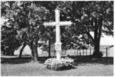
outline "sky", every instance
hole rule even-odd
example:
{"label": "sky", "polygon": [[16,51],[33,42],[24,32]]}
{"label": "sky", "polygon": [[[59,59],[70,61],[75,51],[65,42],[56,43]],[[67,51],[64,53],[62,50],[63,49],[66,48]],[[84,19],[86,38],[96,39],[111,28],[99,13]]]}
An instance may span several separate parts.
{"label": "sky", "polygon": [[[114,45],[114,37],[110,36],[102,35],[105,36],[101,38],[100,45]],[[8,21],[6,19],[2,18],[0,18],[0,22],[1,20],[0,25],[1,25],[6,21]],[[93,36],[93,33],[90,34]]]}
{"label": "sky", "polygon": [[110,36],[108,36],[104,35],[104,38],[101,38],[101,40],[100,44],[103,45],[114,45],[114,37]]}
{"label": "sky", "polygon": [[[114,37],[112,36],[108,36],[104,34],[103,33],[103,37],[101,37],[100,45],[114,45]],[[92,37],[93,35],[93,33],[91,32]]]}

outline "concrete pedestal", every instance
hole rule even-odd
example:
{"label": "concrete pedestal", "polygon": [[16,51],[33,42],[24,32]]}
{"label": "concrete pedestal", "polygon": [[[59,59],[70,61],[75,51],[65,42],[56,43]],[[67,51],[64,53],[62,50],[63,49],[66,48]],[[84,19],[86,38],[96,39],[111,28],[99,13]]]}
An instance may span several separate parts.
{"label": "concrete pedestal", "polygon": [[60,60],[61,58],[61,44],[63,43],[59,42],[56,42],[55,44],[56,56],[57,60]]}

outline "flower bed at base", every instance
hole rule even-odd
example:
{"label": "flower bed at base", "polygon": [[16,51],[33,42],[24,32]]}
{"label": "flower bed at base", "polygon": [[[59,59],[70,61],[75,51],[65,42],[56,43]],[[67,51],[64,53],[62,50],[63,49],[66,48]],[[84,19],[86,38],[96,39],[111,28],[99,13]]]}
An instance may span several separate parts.
{"label": "flower bed at base", "polygon": [[48,69],[56,70],[60,70],[69,69],[73,67],[74,60],[70,58],[61,58],[61,60],[59,61],[55,58],[50,58],[46,60],[44,64],[45,64]]}

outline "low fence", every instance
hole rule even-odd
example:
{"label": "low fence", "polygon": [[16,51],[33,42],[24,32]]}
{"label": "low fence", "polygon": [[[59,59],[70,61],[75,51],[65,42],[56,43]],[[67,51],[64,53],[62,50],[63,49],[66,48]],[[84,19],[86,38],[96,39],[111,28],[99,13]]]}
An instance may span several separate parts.
{"label": "low fence", "polygon": [[[80,49],[82,50],[78,49],[80,50],[76,49],[62,50],[61,54],[63,55],[61,56],[68,56],[66,55],[75,56],[81,56],[92,55],[94,52],[94,48],[92,47],[87,48],[89,49]],[[114,46],[112,45],[108,46],[107,44],[106,46],[102,46],[101,45],[100,50],[103,54],[103,57],[113,57],[114,55]],[[40,55],[39,53],[39,56],[49,56],[48,51],[42,51]],[[50,54],[52,55],[50,56],[56,56],[55,53],[57,53],[53,50],[53,52],[52,50]]]}
{"label": "low fence", "polygon": [[[77,56],[81,56],[92,55],[94,52],[94,48],[92,47],[87,48],[89,49],[78,49],[80,50],[74,49],[70,49],[62,52],[62,55],[65,56],[65,54],[68,55]],[[103,54],[103,57],[113,57],[114,55],[114,46],[112,45],[110,46],[102,46],[101,45],[100,50]]]}

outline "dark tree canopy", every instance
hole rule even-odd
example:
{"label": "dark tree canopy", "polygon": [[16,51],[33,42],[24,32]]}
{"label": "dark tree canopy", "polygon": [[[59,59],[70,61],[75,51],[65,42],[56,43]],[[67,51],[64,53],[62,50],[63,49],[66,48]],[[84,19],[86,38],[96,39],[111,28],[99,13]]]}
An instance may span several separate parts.
{"label": "dark tree canopy", "polygon": [[[10,24],[9,27],[12,27],[10,28],[15,29],[16,34],[17,35],[13,37],[15,37],[22,42],[23,42],[29,45],[32,51],[33,58],[35,61],[37,54],[37,42],[41,37],[42,39],[42,33],[43,35],[45,31],[44,30],[43,22],[45,21],[48,13],[49,13],[47,9],[46,8],[39,5],[40,4],[36,4],[33,2],[29,2],[27,1],[23,2],[23,1],[19,3],[17,2],[2,2],[2,16],[7,19],[8,19],[8,22],[6,22]],[[8,39],[10,39],[9,37]]]}

